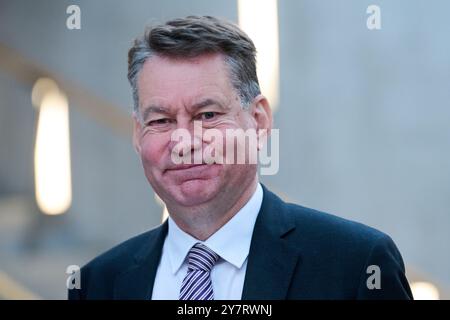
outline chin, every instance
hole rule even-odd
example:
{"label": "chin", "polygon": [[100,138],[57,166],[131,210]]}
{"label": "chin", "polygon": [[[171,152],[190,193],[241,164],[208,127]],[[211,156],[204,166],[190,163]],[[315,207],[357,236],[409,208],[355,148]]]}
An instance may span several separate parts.
{"label": "chin", "polygon": [[187,206],[191,206],[200,205],[204,203],[209,201],[217,196],[217,194],[220,190],[219,184],[215,181],[211,179],[206,180],[198,179],[193,179],[184,182],[179,185],[175,186],[175,190],[172,192],[170,192],[177,203],[177,205]]}

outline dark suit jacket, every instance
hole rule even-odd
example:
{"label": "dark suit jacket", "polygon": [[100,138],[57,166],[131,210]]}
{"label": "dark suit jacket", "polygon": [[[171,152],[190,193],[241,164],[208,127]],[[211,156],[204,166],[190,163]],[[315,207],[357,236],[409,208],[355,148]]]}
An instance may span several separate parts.
{"label": "dark suit jacket", "polygon": [[[283,201],[263,186],[263,203],[257,218],[252,238],[243,290],[242,299],[413,299],[404,271],[404,266],[401,255],[390,237],[379,231],[361,224]],[[167,221],[160,226],[125,242],[96,258],[81,269],[81,288],[69,290],[69,299],[151,299],[154,281],[168,227]],[[381,275],[381,288],[369,290],[367,280],[374,271],[366,272],[369,265],[379,266]]]}

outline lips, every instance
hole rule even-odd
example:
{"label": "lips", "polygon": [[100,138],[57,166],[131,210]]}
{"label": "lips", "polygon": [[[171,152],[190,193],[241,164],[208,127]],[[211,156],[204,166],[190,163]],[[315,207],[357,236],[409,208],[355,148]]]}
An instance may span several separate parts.
{"label": "lips", "polygon": [[184,170],[192,168],[201,166],[205,166],[207,164],[180,164],[182,165],[177,165],[167,169],[167,170],[172,171]]}
{"label": "lips", "polygon": [[216,164],[210,164],[212,165],[204,164],[184,164],[180,165],[176,165],[166,170],[165,173],[176,181],[181,182],[191,180],[197,180],[195,179],[205,180],[210,179],[218,175],[220,170],[220,166]]}

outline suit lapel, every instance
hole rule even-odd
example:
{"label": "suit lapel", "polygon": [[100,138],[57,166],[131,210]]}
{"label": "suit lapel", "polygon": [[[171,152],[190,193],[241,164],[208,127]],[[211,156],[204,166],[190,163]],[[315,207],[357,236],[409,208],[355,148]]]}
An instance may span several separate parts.
{"label": "suit lapel", "polygon": [[162,249],[168,229],[167,219],[166,222],[156,229],[154,236],[150,239],[148,244],[144,245],[142,249],[135,255],[135,264],[125,271],[116,277],[114,287],[114,299],[151,299],[157,268],[161,257]]}
{"label": "suit lapel", "polygon": [[258,217],[256,221],[251,243],[242,297],[243,300],[275,299],[273,300],[286,299],[292,276],[299,259],[299,253],[297,248],[293,247],[285,236],[296,227],[289,218],[284,202],[275,195],[269,191],[263,186],[264,193],[263,202]]}

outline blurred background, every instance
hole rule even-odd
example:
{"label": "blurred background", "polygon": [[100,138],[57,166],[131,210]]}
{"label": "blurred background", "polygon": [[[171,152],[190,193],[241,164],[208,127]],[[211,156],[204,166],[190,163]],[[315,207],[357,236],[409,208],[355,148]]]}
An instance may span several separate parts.
{"label": "blurred background", "polygon": [[[275,127],[280,129],[280,165],[278,175],[260,177],[262,182],[286,200],[361,222],[386,232],[393,238],[402,253],[416,298],[431,299],[450,299],[450,42],[449,1],[371,0],[323,1],[311,0],[218,0],[122,1],[0,0],[0,299],[66,299],[66,270],[69,265],[82,265],[111,247],[162,222],[163,208],[146,180],[138,157],[131,144],[131,92],[127,79],[127,53],[133,38],[143,33],[144,26],[187,15],[214,15],[239,23],[255,41],[260,51],[258,71],[263,87],[275,110]],[[366,11],[371,4],[379,7],[379,21],[375,11]]]}

